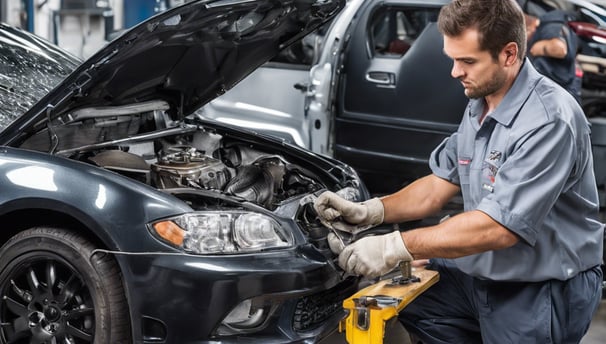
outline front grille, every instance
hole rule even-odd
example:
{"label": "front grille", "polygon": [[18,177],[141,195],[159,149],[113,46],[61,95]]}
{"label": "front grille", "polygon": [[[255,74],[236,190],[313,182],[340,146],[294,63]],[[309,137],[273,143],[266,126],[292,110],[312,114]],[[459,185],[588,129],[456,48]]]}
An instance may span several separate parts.
{"label": "front grille", "polygon": [[308,331],[316,328],[323,324],[327,320],[338,312],[342,311],[342,304],[343,300],[352,295],[357,291],[357,278],[353,277],[349,277],[336,286],[328,290],[301,298],[296,305],[293,317],[293,327],[295,331]]}

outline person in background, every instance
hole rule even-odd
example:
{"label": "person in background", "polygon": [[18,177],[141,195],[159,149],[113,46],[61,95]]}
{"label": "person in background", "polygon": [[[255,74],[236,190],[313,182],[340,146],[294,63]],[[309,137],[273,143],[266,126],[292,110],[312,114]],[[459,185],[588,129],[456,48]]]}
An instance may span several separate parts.
{"label": "person in background", "polygon": [[438,26],[444,38],[443,50],[453,61],[451,75],[460,81],[470,100],[458,129],[432,152],[429,162],[432,173],[389,195],[358,203],[348,201],[331,192],[323,192],[313,204],[323,224],[337,230],[355,233],[382,223],[398,223],[421,219],[436,213],[453,197],[463,194],[464,211],[435,225],[380,235],[364,236],[345,247],[334,233],[328,234],[328,242],[342,268],[349,273],[374,278],[390,272],[402,261],[429,259],[427,268],[439,271],[440,280],[400,312],[400,320],[409,332],[424,343],[578,343],[586,332],[601,299],[604,226],[599,220],[598,193],[594,175],[589,126],[581,107],[571,94],[537,71],[526,57],[526,32],[523,12],[515,0],[453,0],[439,13]]}
{"label": "person in background", "polygon": [[557,10],[553,10],[545,14],[538,18],[529,14],[525,15],[527,31],[528,47],[528,56],[535,67],[540,73],[549,77],[570,92],[579,102],[581,101],[582,71],[576,62],[576,57],[578,49],[578,37],[568,26],[569,15],[565,11]]}

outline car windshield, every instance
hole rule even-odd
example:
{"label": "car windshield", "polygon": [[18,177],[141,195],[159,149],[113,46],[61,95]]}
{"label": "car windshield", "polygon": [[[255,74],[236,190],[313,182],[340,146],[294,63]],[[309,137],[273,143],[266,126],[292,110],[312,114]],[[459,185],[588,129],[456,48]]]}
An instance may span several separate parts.
{"label": "car windshield", "polygon": [[0,130],[4,129],[15,119],[23,114],[66,77],[82,62],[77,58],[59,49],[43,39],[3,25],[0,28]]}

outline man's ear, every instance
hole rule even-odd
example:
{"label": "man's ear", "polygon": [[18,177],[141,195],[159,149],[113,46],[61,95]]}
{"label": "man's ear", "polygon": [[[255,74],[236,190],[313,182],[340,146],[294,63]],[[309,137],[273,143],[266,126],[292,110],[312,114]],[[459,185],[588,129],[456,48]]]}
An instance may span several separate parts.
{"label": "man's ear", "polygon": [[505,66],[511,66],[516,63],[518,52],[518,47],[517,43],[513,42],[509,42],[503,49],[502,52],[502,56],[504,56],[505,60],[504,59]]}

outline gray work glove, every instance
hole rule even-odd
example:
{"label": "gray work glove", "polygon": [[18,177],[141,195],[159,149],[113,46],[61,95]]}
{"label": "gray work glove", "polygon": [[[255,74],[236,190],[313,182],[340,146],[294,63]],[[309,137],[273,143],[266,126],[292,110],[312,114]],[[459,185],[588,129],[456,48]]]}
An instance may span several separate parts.
{"label": "gray work glove", "polygon": [[328,237],[329,245],[332,251],[336,253],[340,252],[338,260],[339,266],[349,273],[356,275],[362,275],[369,278],[379,277],[391,271],[398,266],[401,261],[412,261],[413,258],[406,247],[399,231],[395,231],[391,233],[383,235],[365,237],[347,246],[343,246],[335,234],[330,233]]}
{"label": "gray work glove", "polygon": [[327,227],[350,233],[355,234],[382,223],[384,218],[384,209],[382,201],[378,198],[373,198],[364,202],[358,203],[348,201],[330,191],[326,191],[319,196],[314,203],[314,208],[318,215],[321,222]]}
{"label": "gray work glove", "polygon": [[328,234],[327,239],[330,248],[332,252],[338,255],[342,252],[346,245],[345,244],[342,239],[338,238],[337,235],[332,232]]}

